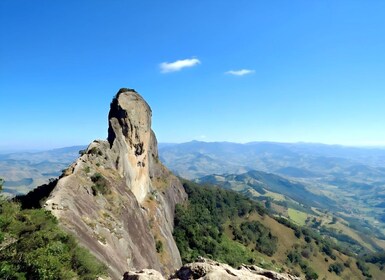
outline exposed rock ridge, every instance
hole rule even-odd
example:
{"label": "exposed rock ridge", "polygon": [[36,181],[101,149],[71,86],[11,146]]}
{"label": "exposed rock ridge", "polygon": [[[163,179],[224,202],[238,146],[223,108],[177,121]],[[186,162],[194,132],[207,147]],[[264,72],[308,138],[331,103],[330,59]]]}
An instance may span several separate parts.
{"label": "exposed rock ridge", "polygon": [[132,89],[121,89],[112,101],[109,116],[108,141],[93,141],[80,157],[64,172],[44,205],[59,219],[63,228],[77,236],[78,240],[109,267],[112,279],[120,279],[126,270],[152,268],[166,275],[171,273],[181,266],[181,259],[172,235],[175,205],[184,201],[187,196],[179,180],[159,162],[156,137],[151,128],[151,109],[141,96]]}
{"label": "exposed rock ridge", "polygon": [[[231,266],[204,258],[200,258],[196,262],[187,264],[185,265],[168,278],[170,280],[178,280],[176,279],[185,280],[195,279],[206,280],[301,280],[301,278],[286,274],[264,269],[254,265],[243,265],[237,269],[232,268]],[[149,269],[135,272],[126,272],[124,275],[123,280],[164,280],[166,279],[158,272],[154,270],[147,270]]]}

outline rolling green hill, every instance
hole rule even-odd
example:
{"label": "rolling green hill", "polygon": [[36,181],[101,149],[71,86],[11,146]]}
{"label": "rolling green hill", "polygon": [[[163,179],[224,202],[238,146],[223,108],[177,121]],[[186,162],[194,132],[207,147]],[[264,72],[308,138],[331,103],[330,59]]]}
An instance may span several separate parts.
{"label": "rolling green hill", "polygon": [[[242,192],[246,195],[266,201],[270,198],[272,209],[279,213],[296,218],[302,215],[302,221],[305,215],[292,210],[288,212],[290,208],[307,214],[308,224],[321,230],[320,225],[337,231],[341,231],[358,241],[365,247],[374,251],[385,250],[385,148],[362,148],[320,144],[255,142],[244,144],[221,142],[206,143],[206,142],[193,141],[188,143],[160,146],[160,156],[167,166],[182,177],[208,182]],[[332,216],[338,218],[340,222],[329,224]],[[259,173],[260,178],[253,178],[253,172]],[[200,160],[198,155],[205,155],[205,161]],[[261,172],[270,173],[262,176]]]}
{"label": "rolling green hill", "polygon": [[316,194],[308,190],[303,184],[289,180],[277,175],[260,171],[253,170],[246,173],[240,174],[214,175],[209,175],[195,180],[196,182],[205,183],[211,183],[227,189],[230,189],[246,193],[252,190],[258,192],[261,196],[265,195],[267,191],[278,193],[298,202],[301,204],[316,207],[321,207],[337,209],[336,202],[325,196]]}
{"label": "rolling green hill", "polygon": [[306,225],[312,228],[318,232],[331,237],[341,246],[348,247],[356,253],[363,253],[367,250],[374,252],[381,252],[383,249],[383,233],[367,222],[344,214],[344,208],[339,207],[337,202],[326,197],[309,191],[305,186],[300,183],[289,180],[276,175],[258,171],[250,171],[243,174],[211,175],[196,179],[195,182],[212,184],[227,189],[233,190],[241,193],[248,197],[265,204],[271,212],[289,219],[299,225]]}
{"label": "rolling green hill", "polygon": [[183,185],[189,197],[189,202],[176,208],[176,212],[174,236],[182,256],[183,261],[187,262],[199,255],[207,257],[236,266],[242,263],[249,264],[256,264],[263,267],[280,271],[284,271],[309,279],[384,279],[385,273],[381,268],[381,262],[370,254],[364,258],[378,264],[363,261],[364,257],[358,257],[349,249],[338,246],[332,239],[321,235],[313,229],[297,225],[284,218],[274,217],[259,203],[248,199],[244,196],[235,192],[208,185],[201,185],[184,180]]}

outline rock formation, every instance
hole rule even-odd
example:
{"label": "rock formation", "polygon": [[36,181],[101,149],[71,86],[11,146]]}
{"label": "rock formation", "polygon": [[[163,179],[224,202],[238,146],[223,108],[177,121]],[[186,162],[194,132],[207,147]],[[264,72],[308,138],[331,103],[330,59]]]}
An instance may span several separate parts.
{"label": "rock formation", "polygon": [[45,204],[45,208],[50,210],[59,220],[63,228],[76,236],[80,243],[91,251],[100,260],[107,265],[112,279],[120,279],[125,271],[151,268],[161,272],[165,275],[169,275],[182,265],[180,256],[172,235],[175,205],[182,202],[187,198],[180,181],[159,162],[156,137],[151,129],[151,109],[139,94],[129,89],[121,89],[111,103],[109,118],[108,141],[93,141],[83,153],[62,175]]}
{"label": "rock formation", "polygon": [[[269,270],[263,269],[254,265],[244,265],[236,269],[233,268],[226,264],[224,264],[204,258],[199,258],[196,262],[185,265],[181,268],[172,276],[170,276],[169,280],[188,280],[192,279],[209,280],[301,280],[301,278],[286,274],[282,274]],[[156,271],[149,269],[135,272],[125,272],[123,280],[165,280],[165,278]]]}

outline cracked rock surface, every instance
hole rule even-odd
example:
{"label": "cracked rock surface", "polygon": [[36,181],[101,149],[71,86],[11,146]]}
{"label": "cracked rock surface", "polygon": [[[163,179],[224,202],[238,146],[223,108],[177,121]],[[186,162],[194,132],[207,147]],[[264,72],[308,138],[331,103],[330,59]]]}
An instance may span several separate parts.
{"label": "cracked rock surface", "polygon": [[[76,236],[80,244],[87,248],[102,262],[108,266],[109,273],[112,279],[121,279],[125,271],[152,268],[166,275],[171,273],[182,265],[180,255],[172,235],[175,205],[184,201],[187,197],[179,180],[161,164],[158,157],[157,142],[155,135],[151,129],[151,109],[142,97],[132,89],[121,89],[111,102],[108,120],[109,124],[107,141],[98,140],[91,143],[77,160],[65,170],[45,203],[44,207],[52,212],[58,219],[62,228]],[[156,251],[156,242],[162,242],[162,252]]]}

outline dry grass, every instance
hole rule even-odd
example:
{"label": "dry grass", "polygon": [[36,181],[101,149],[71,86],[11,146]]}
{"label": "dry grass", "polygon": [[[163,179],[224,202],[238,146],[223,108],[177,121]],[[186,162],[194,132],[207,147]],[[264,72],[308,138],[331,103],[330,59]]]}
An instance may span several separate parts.
{"label": "dry grass", "polygon": [[288,208],[288,214],[290,219],[299,225],[304,226],[306,222],[306,220],[308,216],[306,213],[290,208]]}

